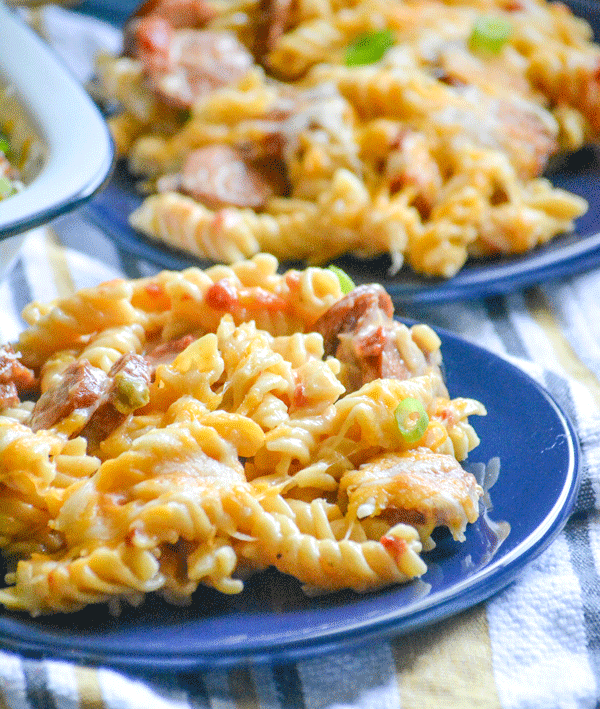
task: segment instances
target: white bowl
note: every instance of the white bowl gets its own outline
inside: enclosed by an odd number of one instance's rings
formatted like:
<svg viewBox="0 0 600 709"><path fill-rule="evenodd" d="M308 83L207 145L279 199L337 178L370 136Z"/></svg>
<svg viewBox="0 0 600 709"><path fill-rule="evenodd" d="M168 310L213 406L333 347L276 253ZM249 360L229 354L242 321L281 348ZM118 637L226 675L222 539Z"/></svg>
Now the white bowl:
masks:
<svg viewBox="0 0 600 709"><path fill-rule="evenodd" d="M54 52L18 16L0 0L0 83L12 87L18 105L24 110L17 118L31 134L37 136L42 146L42 156L39 168L21 191L0 202L0 238L10 236L47 222L57 216L72 210L88 200L100 189L110 176L114 162L114 145L107 125L101 113L84 89ZM2 111L13 110L14 106L4 97Z"/></svg>

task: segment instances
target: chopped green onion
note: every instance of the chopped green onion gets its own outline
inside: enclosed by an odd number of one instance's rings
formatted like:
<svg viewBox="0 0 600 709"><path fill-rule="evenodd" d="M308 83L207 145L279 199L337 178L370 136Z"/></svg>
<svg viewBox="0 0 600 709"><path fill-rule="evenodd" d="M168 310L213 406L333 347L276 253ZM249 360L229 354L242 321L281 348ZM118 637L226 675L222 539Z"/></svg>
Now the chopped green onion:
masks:
<svg viewBox="0 0 600 709"><path fill-rule="evenodd" d="M508 40L512 31L512 27L509 21L503 17L490 15L482 15L474 23L469 40L469 46L472 51L495 54L499 53Z"/></svg>
<svg viewBox="0 0 600 709"><path fill-rule="evenodd" d="M0 151L7 155L10 150L10 143L8 139L4 136L0 134Z"/></svg>
<svg viewBox="0 0 600 709"><path fill-rule="evenodd" d="M394 36L390 29L385 29L377 31L369 32L360 35L347 47L345 57L345 62L347 66L357 66L374 63L380 60L388 50L394 43Z"/></svg>
<svg viewBox="0 0 600 709"><path fill-rule="evenodd" d="M10 196L16 191L11 181L5 176L0 176L0 199L2 199Z"/></svg>
<svg viewBox="0 0 600 709"><path fill-rule="evenodd" d="M123 414L127 414L143 406L149 402L150 397L147 383L141 379L132 378L123 373L119 373L115 378L116 387L113 403L116 409Z"/></svg>
<svg viewBox="0 0 600 709"><path fill-rule="evenodd" d="M401 401L398 405L394 413L397 425L401 436L404 442L409 444L414 443L420 439L426 431L429 421L428 415L420 401L414 398L409 397Z"/></svg>
<svg viewBox="0 0 600 709"><path fill-rule="evenodd" d="M337 277L339 281L342 292L345 295L351 292L356 286L352 279L342 269L332 264L333 265L328 266L328 270L332 271Z"/></svg>

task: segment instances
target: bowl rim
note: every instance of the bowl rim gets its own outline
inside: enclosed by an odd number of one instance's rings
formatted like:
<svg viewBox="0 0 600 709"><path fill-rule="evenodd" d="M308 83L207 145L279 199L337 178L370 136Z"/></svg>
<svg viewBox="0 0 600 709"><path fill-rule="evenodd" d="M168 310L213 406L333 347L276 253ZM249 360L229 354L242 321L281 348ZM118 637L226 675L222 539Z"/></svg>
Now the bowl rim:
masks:
<svg viewBox="0 0 600 709"><path fill-rule="evenodd" d="M0 238L11 236L47 222L58 216L74 209L91 198L108 180L114 167L115 147L107 122L84 88L53 49L23 21L14 10L8 7L0 0L0 45L4 48L0 54L0 80L13 88L20 104L31 123L32 133L38 136L45 148L44 164L34 178L21 191L0 203Z"/></svg>

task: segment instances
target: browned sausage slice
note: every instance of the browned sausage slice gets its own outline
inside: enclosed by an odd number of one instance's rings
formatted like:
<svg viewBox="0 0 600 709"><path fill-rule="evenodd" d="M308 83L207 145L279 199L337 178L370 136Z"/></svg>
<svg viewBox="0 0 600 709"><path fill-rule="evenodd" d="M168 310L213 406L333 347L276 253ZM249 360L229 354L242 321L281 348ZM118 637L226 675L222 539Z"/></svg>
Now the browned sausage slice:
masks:
<svg viewBox="0 0 600 709"><path fill-rule="evenodd" d="M146 353L145 358L150 368L151 376L153 379L157 366L165 364L169 364L193 342L197 339L194 335L189 334L180 338L158 345L150 351Z"/></svg>
<svg viewBox="0 0 600 709"><path fill-rule="evenodd" d="M393 304L389 295L382 286L376 284L360 285L355 288L323 314L315 323L314 330L321 333L324 339L326 355L334 355L339 345L338 335L345 333L353 333L360 328L361 320L372 319L373 314L383 313L389 320L394 314Z"/></svg>
<svg viewBox="0 0 600 709"><path fill-rule="evenodd" d="M149 399L148 387L150 383L152 370L145 356L134 353L126 353L115 362L107 376L108 383L97 406L91 415L81 433L88 441L88 450L92 450L124 421L129 413L143 406Z"/></svg>
<svg viewBox="0 0 600 709"><path fill-rule="evenodd" d="M123 45L123 54L127 56L136 56L136 39L138 24L144 17L158 17L167 22L173 29L186 28L200 28L216 15L216 9L204 0L148 0L141 4L125 23Z"/></svg>
<svg viewBox="0 0 600 709"><path fill-rule="evenodd" d="M393 303L385 290L376 283L357 287L335 304L318 319L313 328L324 336L325 355L333 355L348 366L348 381L350 390L358 389L364 384L375 379L392 377L404 380L411 375L398 349L397 336L401 324L393 320Z"/></svg>
<svg viewBox="0 0 600 709"><path fill-rule="evenodd" d="M239 151L226 145L211 145L192 151L186 159L180 178L180 190L201 202L210 209L217 209L229 205L243 208L248 207L258 209L264 206L269 197L275 192L267 174L262 172L250 162L245 160Z"/></svg>
<svg viewBox="0 0 600 709"><path fill-rule="evenodd" d="M197 99L212 91L235 81L244 76L253 64L253 56L232 33L192 29L176 29L165 19L157 15L150 15L136 22L134 33L133 53L141 62L154 90L165 102L178 108L189 109Z"/></svg>
<svg viewBox="0 0 600 709"><path fill-rule="evenodd" d="M78 361L68 366L59 384L43 393L36 403L30 419L30 425L33 431L49 428L75 411L81 409L91 411L98 407L106 390L108 382L108 377L103 371L93 366L87 361Z"/></svg>
<svg viewBox="0 0 600 709"><path fill-rule="evenodd" d="M0 409L10 406L15 406L20 402L19 393L32 390L37 384L37 379L34 372L30 369L24 366L19 360L12 346L7 344L0 347Z"/></svg>
<svg viewBox="0 0 600 709"><path fill-rule="evenodd" d="M279 39L286 29L291 11L292 4L292 0L261 0L259 6L257 14L258 18L255 37L255 43L254 48L256 57L262 57L270 51L274 49Z"/></svg>
<svg viewBox="0 0 600 709"><path fill-rule="evenodd" d="M202 26L216 15L216 9L204 0L148 0L140 5L127 22L154 14L165 19L175 28L190 28Z"/></svg>

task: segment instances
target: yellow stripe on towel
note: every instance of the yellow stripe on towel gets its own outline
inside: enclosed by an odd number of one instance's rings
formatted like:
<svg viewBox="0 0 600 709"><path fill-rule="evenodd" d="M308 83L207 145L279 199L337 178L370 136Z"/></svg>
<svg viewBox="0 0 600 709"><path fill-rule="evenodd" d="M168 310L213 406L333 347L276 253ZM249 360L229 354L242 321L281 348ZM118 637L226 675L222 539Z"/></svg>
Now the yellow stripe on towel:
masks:
<svg viewBox="0 0 600 709"><path fill-rule="evenodd" d="M101 689L98 680L96 669L81 667L75 664L74 669L79 696L79 705L80 709L105 709L105 703L103 699Z"/></svg>
<svg viewBox="0 0 600 709"><path fill-rule="evenodd" d="M391 643L397 670L402 709L438 709L445 706L454 709L502 709L493 676L492 653L485 608L480 605L461 614L432 626L396 639Z"/></svg>
<svg viewBox="0 0 600 709"><path fill-rule="evenodd" d="M572 346L552 312L551 307L544 293L538 286L525 290L525 301L529 314L543 331L551 346L560 365L569 376L583 384L593 397L596 403L600 406L600 382L594 373L581 360Z"/></svg>
<svg viewBox="0 0 600 709"><path fill-rule="evenodd" d="M45 241L47 256L52 272L58 296L61 297L69 296L75 292L75 285L65 253L64 249L56 232L50 227L46 227L45 232Z"/></svg>

